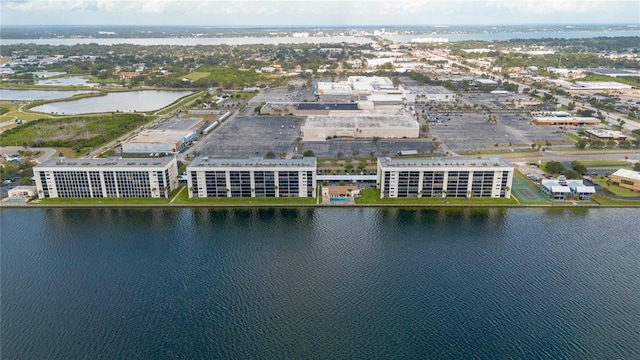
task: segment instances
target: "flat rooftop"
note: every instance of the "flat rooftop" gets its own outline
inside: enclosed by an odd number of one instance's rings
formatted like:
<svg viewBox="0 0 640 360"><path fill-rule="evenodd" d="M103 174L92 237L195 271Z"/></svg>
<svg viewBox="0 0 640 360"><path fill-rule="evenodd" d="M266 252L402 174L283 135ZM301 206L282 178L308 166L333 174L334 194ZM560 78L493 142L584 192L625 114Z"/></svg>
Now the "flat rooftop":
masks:
<svg viewBox="0 0 640 360"><path fill-rule="evenodd" d="M316 167L316 157L306 157L302 159L265 159L261 158L239 159L221 159L205 157L196 157L187 168L202 167L230 167L243 168L266 167L278 168L309 167Z"/></svg>
<svg viewBox="0 0 640 360"><path fill-rule="evenodd" d="M313 116L307 117L303 127L316 128L399 128L412 128L420 125L415 120L408 115L392 115L386 116L372 115L334 116L328 115L330 116Z"/></svg>
<svg viewBox="0 0 640 360"><path fill-rule="evenodd" d="M513 166L502 158L496 157L480 159L474 158L452 157L427 159L429 158L417 158L413 159L401 158L379 157L378 160L382 167L417 167L421 168L432 167L448 168L463 167L476 167L480 168L505 167L513 168Z"/></svg>
<svg viewBox="0 0 640 360"><path fill-rule="evenodd" d="M615 172L611 175L619 176L636 180L640 181L640 172L626 169L620 169Z"/></svg>
<svg viewBox="0 0 640 360"><path fill-rule="evenodd" d="M68 167L80 168L87 167L164 167L176 158L169 156L168 157L148 158L119 158L115 159L111 158L101 159L75 159L53 158L35 166L37 168Z"/></svg>
<svg viewBox="0 0 640 360"><path fill-rule="evenodd" d="M358 110L358 103L303 103L305 102L297 104L297 110L337 110L341 111L350 110Z"/></svg>
<svg viewBox="0 0 640 360"><path fill-rule="evenodd" d="M156 127L156 129L161 130L179 130L188 131L193 129L199 125L199 123L203 121L203 118L198 117L190 118L183 119L175 117L163 123Z"/></svg>
<svg viewBox="0 0 640 360"><path fill-rule="evenodd" d="M430 85L418 86L408 86L402 85L402 88L407 92L411 94L421 95L434 94L453 94L453 92L441 86Z"/></svg>
<svg viewBox="0 0 640 360"><path fill-rule="evenodd" d="M606 137L613 138L626 137L622 132L613 130L595 129L588 129L584 132L591 134L598 137Z"/></svg>
<svg viewBox="0 0 640 360"><path fill-rule="evenodd" d="M152 129L140 133L124 143L163 143L170 142L174 143L184 138L193 132L192 131L186 130L170 130Z"/></svg>
<svg viewBox="0 0 640 360"><path fill-rule="evenodd" d="M620 69L606 68L602 68L598 69L589 69L590 72L597 74L605 75L610 76L640 76L640 72L633 72L625 70Z"/></svg>

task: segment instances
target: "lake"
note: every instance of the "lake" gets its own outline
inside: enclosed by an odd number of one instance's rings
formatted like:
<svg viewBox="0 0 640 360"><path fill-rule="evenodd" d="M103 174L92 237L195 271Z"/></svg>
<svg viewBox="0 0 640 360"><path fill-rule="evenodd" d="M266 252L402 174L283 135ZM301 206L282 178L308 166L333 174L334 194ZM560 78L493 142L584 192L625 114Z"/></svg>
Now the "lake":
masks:
<svg viewBox="0 0 640 360"><path fill-rule="evenodd" d="M96 86L98 83L90 83L88 78L79 76L68 76L66 77L62 77L46 79L36 81L36 85L55 86Z"/></svg>
<svg viewBox="0 0 640 360"><path fill-rule="evenodd" d="M61 115L73 115L89 113L116 112L144 112L158 110L170 104L179 99L192 93L191 91L144 90L142 91L112 92L104 96L93 97L69 101L51 103L38 106L31 109L33 111L45 113L53 113Z"/></svg>
<svg viewBox="0 0 640 360"><path fill-rule="evenodd" d="M92 91L85 90L73 91L41 90L22 90L4 89L0 88L0 99L5 100L18 100L22 101L24 100L28 101L39 100L50 100L68 98L74 96L74 95L90 93Z"/></svg>
<svg viewBox="0 0 640 360"><path fill-rule="evenodd" d="M307 359L431 358L436 359L640 359L638 342L640 318L640 272L639 209L384 209L364 208L240 209L112 209L0 209L2 292L1 312L2 356L8 359L135 359L139 358L230 359L268 358Z"/></svg>

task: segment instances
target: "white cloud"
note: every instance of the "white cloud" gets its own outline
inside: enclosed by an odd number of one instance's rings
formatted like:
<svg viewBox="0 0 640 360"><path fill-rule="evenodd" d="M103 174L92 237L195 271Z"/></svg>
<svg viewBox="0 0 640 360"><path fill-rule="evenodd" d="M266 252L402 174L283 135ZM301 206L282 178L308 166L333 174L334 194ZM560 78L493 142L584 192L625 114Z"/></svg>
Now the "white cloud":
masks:
<svg viewBox="0 0 640 360"><path fill-rule="evenodd" d="M640 1L635 0L451 0L236 0L0 0L2 19L3 24L18 24L26 18L39 19L37 23L47 24L49 20L62 24L116 23L177 25L182 24L261 25L372 25L497 24L510 24L563 22L572 23L638 22L640 10Z"/></svg>
<svg viewBox="0 0 640 360"><path fill-rule="evenodd" d="M518 14L526 17L527 14L547 15L566 14L580 14L595 10L606 6L606 1L596 0L582 0L578 1L572 0L525 0L515 1L493 0L486 0L486 7L509 11L512 14Z"/></svg>

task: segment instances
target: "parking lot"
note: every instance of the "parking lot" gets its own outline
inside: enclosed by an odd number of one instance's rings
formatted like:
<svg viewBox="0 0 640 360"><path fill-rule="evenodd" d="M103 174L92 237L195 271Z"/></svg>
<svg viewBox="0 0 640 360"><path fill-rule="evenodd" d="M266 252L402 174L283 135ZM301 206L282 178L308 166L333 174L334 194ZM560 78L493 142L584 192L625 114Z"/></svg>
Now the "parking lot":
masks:
<svg viewBox="0 0 640 360"><path fill-rule="evenodd" d="M430 133L457 153L466 153L494 149L501 147L529 147L531 143L537 141L545 143L548 141L552 143L570 142L557 128L531 125L527 117L516 113L496 114L497 123L488 123L488 116L481 113L454 113L447 117L451 119L438 123L429 123ZM494 146L497 142L498 147Z"/></svg>
<svg viewBox="0 0 640 360"><path fill-rule="evenodd" d="M287 153L291 155L295 149L295 140L299 137L300 129L303 119L298 117L287 117L241 116L225 122L209 135L200 139L199 150L202 155L218 158L235 158L264 157L268 152L272 152L277 156L281 153Z"/></svg>
<svg viewBox="0 0 640 360"><path fill-rule="evenodd" d="M212 133L200 139L197 148L201 155L219 158L236 158L263 157L269 152L273 152L277 157L282 153L286 153L287 157L300 156L307 150L312 150L317 157L361 157L380 156L384 154L393 155L402 150L418 150L430 155L433 144L428 140L403 139L387 140L381 139L375 142L368 140L334 139L323 142L297 142L304 119L300 117L241 116L223 123Z"/></svg>

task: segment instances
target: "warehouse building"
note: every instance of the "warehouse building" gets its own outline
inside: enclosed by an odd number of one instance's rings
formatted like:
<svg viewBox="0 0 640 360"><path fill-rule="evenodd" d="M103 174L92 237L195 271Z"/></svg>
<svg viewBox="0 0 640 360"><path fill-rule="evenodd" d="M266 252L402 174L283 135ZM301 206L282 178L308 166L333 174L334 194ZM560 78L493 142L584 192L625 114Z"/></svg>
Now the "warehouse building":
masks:
<svg viewBox="0 0 640 360"><path fill-rule="evenodd" d="M514 169L512 165L500 158L477 159L463 158L423 159L394 159L387 157L380 157L377 163L377 181L380 186L380 198L435 197L468 197L507 198L511 197L511 191Z"/></svg>
<svg viewBox="0 0 640 360"><path fill-rule="evenodd" d="M546 117L541 116L537 117L533 117L532 124L536 125L549 126L576 126L597 125L602 123L599 119L592 117L560 117L556 116Z"/></svg>
<svg viewBox="0 0 640 360"><path fill-rule="evenodd" d="M196 138L196 133L193 131L177 130L155 129L143 131L129 140L122 143L122 152L129 154L169 153L178 153L187 148Z"/></svg>
<svg viewBox="0 0 640 360"><path fill-rule="evenodd" d="M158 158L115 159L51 159L33 168L39 198L168 198L171 191L177 187L177 181L178 171L176 157Z"/></svg>
<svg viewBox="0 0 640 360"><path fill-rule="evenodd" d="M640 172L624 169L620 169L610 175L612 183L619 186L633 191L640 192Z"/></svg>
<svg viewBox="0 0 640 360"><path fill-rule="evenodd" d="M197 157L187 168L189 198L224 197L314 197L316 186L316 158L290 159L213 159L206 157Z"/></svg>
<svg viewBox="0 0 640 360"><path fill-rule="evenodd" d="M375 137L384 138L419 138L419 125L417 121L410 116L406 115L391 115L387 116L367 115L339 116L323 116L321 117L311 116L306 119L301 129L303 136L303 141L324 141L329 138L337 137L360 138L371 138Z"/></svg>

